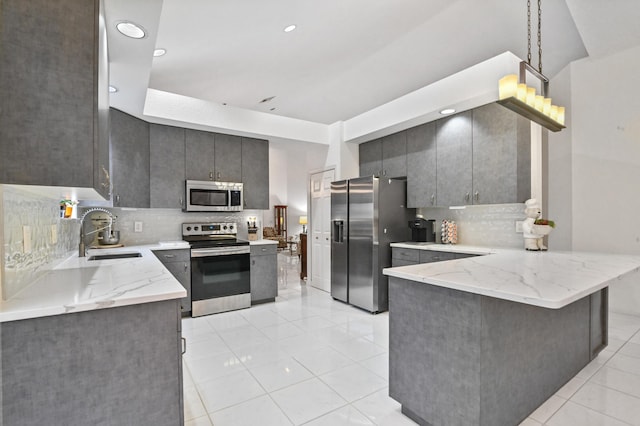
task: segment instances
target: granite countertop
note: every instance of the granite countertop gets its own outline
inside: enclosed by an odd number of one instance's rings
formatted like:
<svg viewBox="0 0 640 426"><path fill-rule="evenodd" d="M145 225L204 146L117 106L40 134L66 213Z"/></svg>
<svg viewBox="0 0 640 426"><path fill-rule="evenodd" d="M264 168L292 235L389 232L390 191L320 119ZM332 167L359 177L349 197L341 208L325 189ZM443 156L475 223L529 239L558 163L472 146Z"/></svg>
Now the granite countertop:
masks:
<svg viewBox="0 0 640 426"><path fill-rule="evenodd" d="M389 268L382 270L385 275L512 301L548 308L558 309L610 285L625 275L640 272L640 256L619 255L577 252L529 252L523 249L507 249L454 245L407 243L393 243L391 247L396 247L475 254L479 256L462 259Z"/></svg>
<svg viewBox="0 0 640 426"><path fill-rule="evenodd" d="M74 254L29 286L10 299L0 302L0 322L12 321L144 303L181 298L187 295L186 290L161 263L151 251L156 250L190 248L186 242L164 242L152 245L107 249L89 249L87 257L81 258ZM142 257L118 259L88 261L89 256L97 254L136 252L141 252Z"/></svg>

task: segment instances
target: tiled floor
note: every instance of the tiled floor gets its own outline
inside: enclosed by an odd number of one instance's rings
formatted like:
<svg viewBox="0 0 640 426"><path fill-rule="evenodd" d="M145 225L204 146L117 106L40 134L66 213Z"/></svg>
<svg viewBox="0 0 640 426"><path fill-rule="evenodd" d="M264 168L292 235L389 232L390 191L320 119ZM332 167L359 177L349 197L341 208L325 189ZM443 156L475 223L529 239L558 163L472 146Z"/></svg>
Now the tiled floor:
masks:
<svg viewBox="0 0 640 426"><path fill-rule="evenodd" d="M187 426L294 425L328 426L353 425L416 425L401 414L399 404L388 396L388 314L373 315L335 301L326 293L309 286L299 280L298 259L286 251L279 254L279 296L277 301L239 311L183 320L183 335L188 339L188 350L184 357L185 418ZM523 422L521 426L551 426L640 425L640 317L611 313L609 347L595 360Z"/></svg>

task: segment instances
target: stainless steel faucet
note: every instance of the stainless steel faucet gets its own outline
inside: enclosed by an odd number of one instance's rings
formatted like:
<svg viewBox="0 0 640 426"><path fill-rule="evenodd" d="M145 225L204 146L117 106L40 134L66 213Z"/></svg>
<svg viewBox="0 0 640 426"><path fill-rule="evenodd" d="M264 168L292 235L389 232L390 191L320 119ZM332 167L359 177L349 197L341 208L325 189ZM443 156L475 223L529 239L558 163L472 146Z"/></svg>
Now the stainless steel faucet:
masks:
<svg viewBox="0 0 640 426"><path fill-rule="evenodd" d="M111 227L115 218L111 212L104 208L96 207L97 208L92 208L86 211L82 216L80 220L80 235L79 250L78 257L86 257L86 251L84 239L85 238L84 227L84 221L87 216L95 212L102 212L108 214L110 221L109 227Z"/></svg>

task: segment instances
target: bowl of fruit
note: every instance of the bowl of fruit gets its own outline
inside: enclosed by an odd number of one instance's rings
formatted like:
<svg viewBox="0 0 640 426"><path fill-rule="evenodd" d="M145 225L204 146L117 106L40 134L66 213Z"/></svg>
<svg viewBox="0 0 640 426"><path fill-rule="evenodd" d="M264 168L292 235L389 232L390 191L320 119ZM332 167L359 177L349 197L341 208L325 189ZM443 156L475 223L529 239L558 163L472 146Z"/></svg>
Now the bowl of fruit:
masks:
<svg viewBox="0 0 640 426"><path fill-rule="evenodd" d="M537 219L534 223L532 229L533 233L541 235L548 235L555 226L554 221L547 219Z"/></svg>

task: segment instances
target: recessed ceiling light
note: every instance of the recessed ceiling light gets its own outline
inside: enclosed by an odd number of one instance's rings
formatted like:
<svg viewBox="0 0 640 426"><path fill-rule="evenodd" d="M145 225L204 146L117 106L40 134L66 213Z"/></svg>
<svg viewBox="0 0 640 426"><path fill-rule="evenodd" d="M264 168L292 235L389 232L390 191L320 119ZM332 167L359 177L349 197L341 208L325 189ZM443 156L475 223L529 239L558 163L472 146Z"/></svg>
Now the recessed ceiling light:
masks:
<svg viewBox="0 0 640 426"><path fill-rule="evenodd" d="M158 57L162 56L166 54L166 49L162 48L158 48L154 50L153 55L154 57Z"/></svg>
<svg viewBox="0 0 640 426"><path fill-rule="evenodd" d="M109 93L116 93L118 90L115 86L109 85L109 89L108 87Z"/></svg>
<svg viewBox="0 0 640 426"><path fill-rule="evenodd" d="M270 96L272 97L268 97L263 99L258 103L265 103L269 102L275 98L275 96Z"/></svg>
<svg viewBox="0 0 640 426"><path fill-rule="evenodd" d="M447 115L452 114L456 112L456 110L451 108L447 108L449 109L444 109L440 111L440 114L445 115Z"/></svg>
<svg viewBox="0 0 640 426"><path fill-rule="evenodd" d="M288 32L287 33L292 31L296 29L296 25L290 25L284 28L284 32Z"/></svg>
<svg viewBox="0 0 640 426"><path fill-rule="evenodd" d="M117 28L119 32L128 37L137 39L141 39L145 37L146 33L144 29L140 26L132 22L128 21L123 21L116 24L116 28Z"/></svg>

